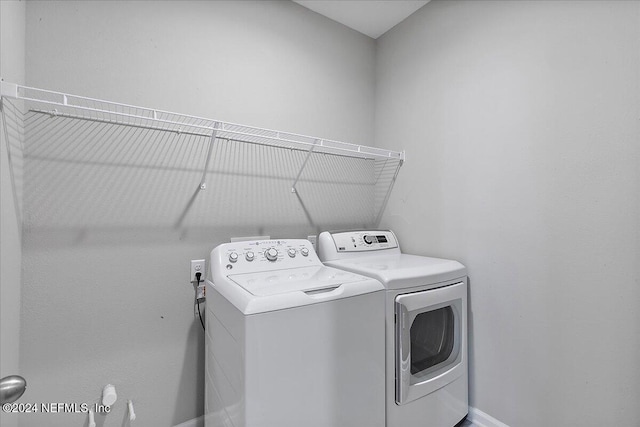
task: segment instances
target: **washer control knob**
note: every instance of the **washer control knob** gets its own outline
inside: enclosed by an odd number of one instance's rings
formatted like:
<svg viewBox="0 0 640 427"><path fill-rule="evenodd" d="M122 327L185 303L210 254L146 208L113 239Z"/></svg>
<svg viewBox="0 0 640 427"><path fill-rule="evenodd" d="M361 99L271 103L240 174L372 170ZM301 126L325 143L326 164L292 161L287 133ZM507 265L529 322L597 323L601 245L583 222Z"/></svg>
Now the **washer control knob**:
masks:
<svg viewBox="0 0 640 427"><path fill-rule="evenodd" d="M300 251L302 255L306 257L307 256L309 255L309 250L305 247L303 247Z"/></svg>
<svg viewBox="0 0 640 427"><path fill-rule="evenodd" d="M235 252L233 252L229 254L229 261L233 263L237 262L238 258L238 254Z"/></svg>
<svg viewBox="0 0 640 427"><path fill-rule="evenodd" d="M245 259L248 261L253 261L255 257L255 253L250 251L245 254Z"/></svg>
<svg viewBox="0 0 640 427"><path fill-rule="evenodd" d="M363 238L364 242L369 245L373 243L373 239L369 235L365 235Z"/></svg>
<svg viewBox="0 0 640 427"><path fill-rule="evenodd" d="M266 250L264 254L267 259L267 260L272 261L272 262L277 260L278 252L275 248L271 248L267 250Z"/></svg>
<svg viewBox="0 0 640 427"><path fill-rule="evenodd" d="M290 257L293 258L296 256L296 250L292 248L289 248L287 252Z"/></svg>

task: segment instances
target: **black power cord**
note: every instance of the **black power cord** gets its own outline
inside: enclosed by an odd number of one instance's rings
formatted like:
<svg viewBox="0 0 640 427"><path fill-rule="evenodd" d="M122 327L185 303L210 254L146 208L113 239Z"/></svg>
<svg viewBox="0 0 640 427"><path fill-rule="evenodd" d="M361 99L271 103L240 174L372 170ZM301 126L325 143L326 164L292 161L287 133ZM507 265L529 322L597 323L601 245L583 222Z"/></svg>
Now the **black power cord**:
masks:
<svg viewBox="0 0 640 427"><path fill-rule="evenodd" d="M197 308L200 321L201 324L203 328L203 330L205 330L205 326L202 317L200 309L200 302L198 301L197 294L199 286L202 273L200 272L195 273L196 279L196 301L195 301Z"/></svg>

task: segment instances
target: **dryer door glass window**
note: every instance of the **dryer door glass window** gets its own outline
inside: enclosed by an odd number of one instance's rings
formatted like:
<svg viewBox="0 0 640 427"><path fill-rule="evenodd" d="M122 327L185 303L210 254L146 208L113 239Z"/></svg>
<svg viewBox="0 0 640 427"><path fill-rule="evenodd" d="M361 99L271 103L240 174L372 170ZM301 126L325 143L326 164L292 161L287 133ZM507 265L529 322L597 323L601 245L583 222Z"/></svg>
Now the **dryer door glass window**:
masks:
<svg viewBox="0 0 640 427"><path fill-rule="evenodd" d="M427 370L449 359L454 349L455 339L455 322L453 310L451 306L447 306L431 311L418 314L411 325L410 332L411 365L410 370L411 374L415 375Z"/></svg>
<svg viewBox="0 0 640 427"><path fill-rule="evenodd" d="M395 297L395 346L396 402L401 405L428 394L457 379L467 371L463 356L466 346L466 282L460 282L430 290L401 294Z"/></svg>

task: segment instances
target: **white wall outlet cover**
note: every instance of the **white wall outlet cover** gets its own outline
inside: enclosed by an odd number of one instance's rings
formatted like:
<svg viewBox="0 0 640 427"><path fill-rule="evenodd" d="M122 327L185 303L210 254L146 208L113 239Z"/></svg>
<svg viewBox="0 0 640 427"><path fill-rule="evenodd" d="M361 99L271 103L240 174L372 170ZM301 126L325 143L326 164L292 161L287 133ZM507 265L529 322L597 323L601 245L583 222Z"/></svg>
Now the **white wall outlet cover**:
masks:
<svg viewBox="0 0 640 427"><path fill-rule="evenodd" d="M199 259L197 260L191 260L190 276L189 281L195 281L196 279L196 273L201 273L201 280L204 280L205 270L205 260L203 259Z"/></svg>

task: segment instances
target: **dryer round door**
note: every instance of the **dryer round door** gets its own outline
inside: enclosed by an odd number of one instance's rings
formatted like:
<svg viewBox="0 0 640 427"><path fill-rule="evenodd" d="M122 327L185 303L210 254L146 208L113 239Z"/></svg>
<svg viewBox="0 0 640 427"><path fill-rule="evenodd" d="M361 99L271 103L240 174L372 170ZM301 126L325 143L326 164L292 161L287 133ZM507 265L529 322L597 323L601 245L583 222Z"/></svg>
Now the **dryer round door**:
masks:
<svg viewBox="0 0 640 427"><path fill-rule="evenodd" d="M395 341L396 404L401 405L427 395L459 378L466 370L466 316L467 306L466 283L462 281L445 287L399 295L395 299L396 328Z"/></svg>

